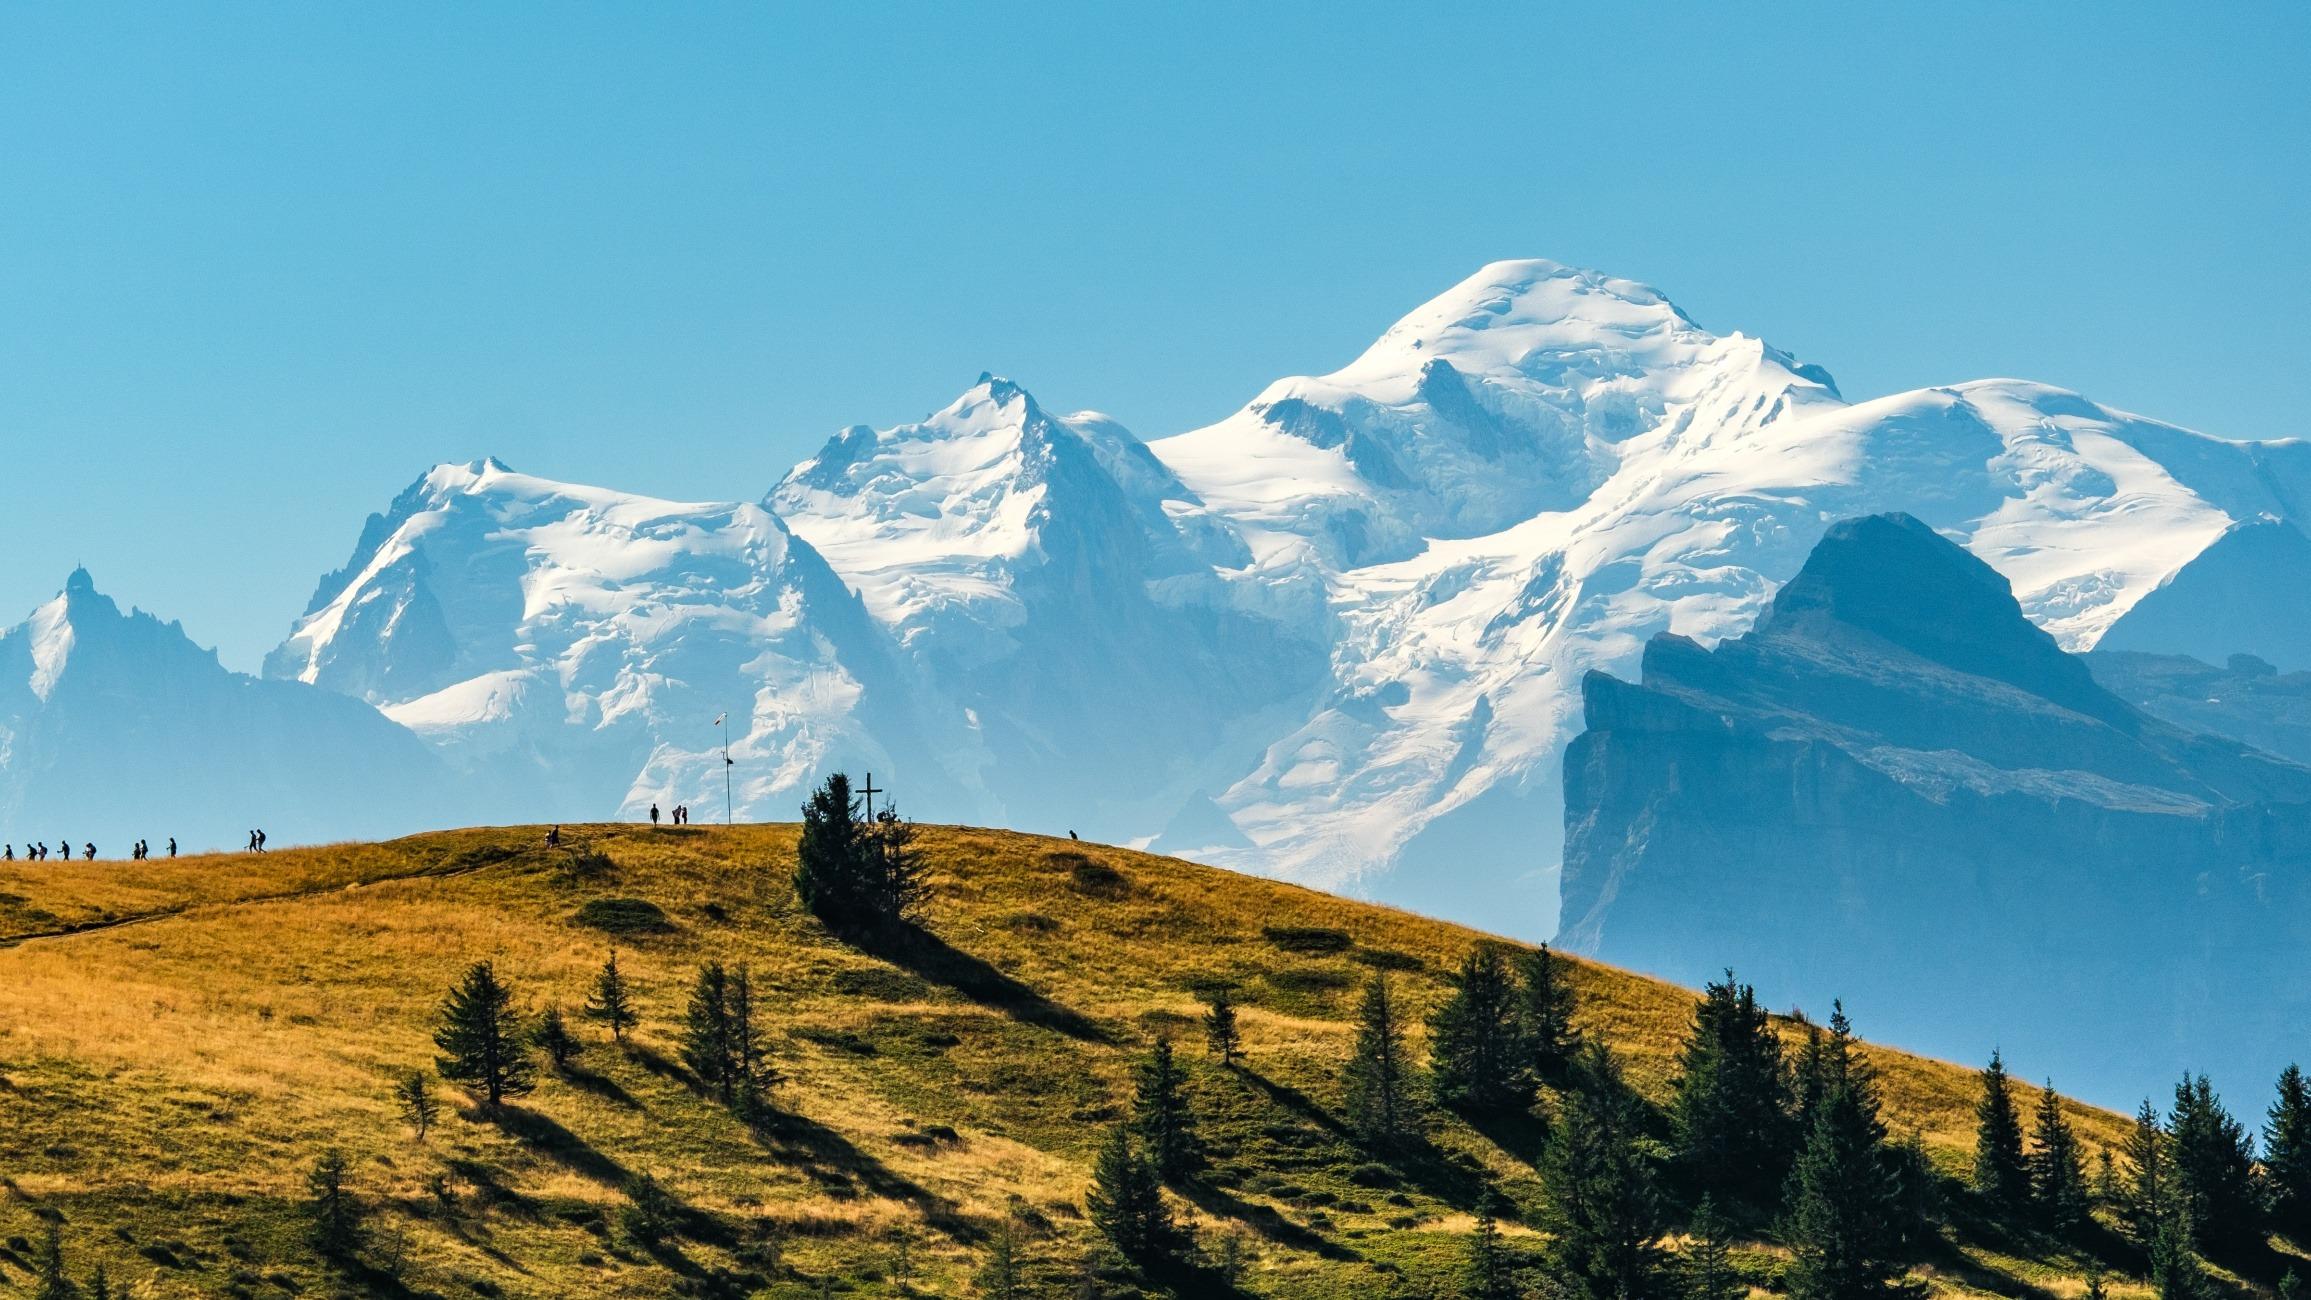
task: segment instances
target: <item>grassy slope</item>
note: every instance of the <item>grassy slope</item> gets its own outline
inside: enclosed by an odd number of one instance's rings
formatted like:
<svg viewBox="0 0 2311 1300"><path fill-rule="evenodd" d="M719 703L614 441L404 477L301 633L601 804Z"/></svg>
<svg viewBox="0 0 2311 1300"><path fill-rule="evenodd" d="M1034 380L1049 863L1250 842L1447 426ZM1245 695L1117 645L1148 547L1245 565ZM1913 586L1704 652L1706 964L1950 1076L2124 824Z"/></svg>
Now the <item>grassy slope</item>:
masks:
<svg viewBox="0 0 2311 1300"><path fill-rule="evenodd" d="M77 1269L100 1259L151 1295L280 1294L325 1280L303 1246L295 1207L316 1150L341 1147L418 1294L661 1296L679 1271L731 1266L733 1248L767 1224L785 1247L777 1293L816 1294L823 1274L876 1294L900 1233L909 1234L924 1289L960 1295L991 1223L1016 1215L1047 1273L1078 1254L1081 1203L1100 1126L1117 1114L1132 1059L1154 1033L1180 1033L1223 1175L1193 1211L1209 1233L1238 1233L1254 1261L1247 1288L1278 1297L1419 1294L1455 1269L1481 1169L1530 1206L1535 1130L1440 1126L1439 1156L1398 1187L1360 1186L1332 1115L1356 986L1376 963L1390 965L1421 1012L1477 935L1440 922L1153 856L994 831L926 829L940 878L929 926L944 946L893 964L831 940L792 900L793 827L650 828L568 827L570 842L606 851L612 871L579 880L527 830L467 830L389 843L142 863L13 865L0 874L0 936L46 935L0 949L1 1239L37 1239L38 1215L60 1212ZM678 929L620 943L646 1012L638 1053L594 1046L573 1078L549 1078L502 1124L455 1112L422 1144L398 1121L388 1093L396 1074L431 1063L431 1013L465 963L492 957L526 1003L578 1008L610 942L570 917L595 896L639 896L663 905ZM712 957L752 963L780 1050L782 1122L754 1132L684 1086L671 1036L696 962ZM1582 1021L1621 1052L1640 1087L1661 1093L1693 1002L1687 991L1605 967L1579 966ZM1876 1051L1891 1116L1954 1171L1969 1159L1973 1079L1952 1065ZM624 1247L616 1225L631 1175L651 1171L700 1216L676 1252L654 1258ZM2064 1261L2021 1261L1963 1244L1932 1275L1937 1287L2076 1290ZM1224 1073L1201 1059L1193 987L1216 976L1240 981L1248 1070ZM1277 925L1337 927L1356 936L1349 954L1292 955L1261 937ZM2089 1150L2119 1139L2117 1116L2072 1108ZM26 1249L0 1250L0 1277L22 1284ZM1083 881L1084 858L1122 873L1120 889Z"/></svg>

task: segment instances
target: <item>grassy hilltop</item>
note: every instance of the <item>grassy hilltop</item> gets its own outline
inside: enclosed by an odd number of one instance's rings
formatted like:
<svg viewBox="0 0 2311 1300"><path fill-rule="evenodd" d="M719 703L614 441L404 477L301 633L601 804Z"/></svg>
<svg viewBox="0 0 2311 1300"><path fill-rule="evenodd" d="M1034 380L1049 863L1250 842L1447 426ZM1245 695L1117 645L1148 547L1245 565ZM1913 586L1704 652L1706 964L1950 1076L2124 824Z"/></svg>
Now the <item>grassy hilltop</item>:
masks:
<svg viewBox="0 0 2311 1300"><path fill-rule="evenodd" d="M1440 1116L1434 1156L1397 1175L1367 1162L1340 1133L1338 1080L1358 988L1375 968L1393 971L1415 1015L1434 1005L1479 934L1437 921L1135 852L988 830L924 828L922 842L936 868L928 943L880 957L834 939L793 900L794 827L655 828L570 826L556 851L532 828L470 830L371 844L139 863L9 864L0 886L0 1279L25 1290L47 1220L58 1221L75 1275L99 1262L134 1295L399 1294L636 1297L707 1291L713 1275L759 1275L763 1295L889 1294L902 1241L920 1292L963 1296L999 1224L1011 1223L1033 1275L1058 1287L1091 1235L1081 1209L1101 1131L1120 1113L1133 1061L1157 1034L1177 1036L1216 1169L1209 1189L1180 1204L1208 1244L1234 1235L1248 1260L1247 1293L1287 1297L1426 1295L1449 1286L1487 1181L1523 1207L1538 1204L1538 1125L1479 1130ZM497 1118L445 1088L446 1114L422 1143L397 1116L394 1082L434 1060L434 1011L462 969L489 957L528 1008L562 1005L590 1050ZM750 962L782 1075L774 1119L751 1127L689 1085L674 1038L697 963ZM1576 964L1580 1024L1612 1045L1641 1091L1662 1097L1695 1000L1689 991L1598 965ZM1976 1082L1968 1069L1873 1049L1893 1130L1919 1133L1939 1166L1955 1174L1970 1161ZM306 1176L326 1148L344 1152L386 1270L333 1276L305 1244ZM2084 1266L1957 1238L1923 1274L1935 1289L2076 1295ZM613 942L640 995L644 1023L626 1052L575 1015ZM1230 1072L1205 1059L1193 1021L1213 980L1238 985L1246 1062ZM636 1180L647 1173L680 1201L678 1234L655 1253L634 1247L619 1228ZM2070 1115L2090 1153L2121 1140L2119 1117L2075 1105ZM605 899L641 899L663 910L664 926L609 933L632 916ZM1761 1278L1776 1266L1763 1246L1740 1257Z"/></svg>

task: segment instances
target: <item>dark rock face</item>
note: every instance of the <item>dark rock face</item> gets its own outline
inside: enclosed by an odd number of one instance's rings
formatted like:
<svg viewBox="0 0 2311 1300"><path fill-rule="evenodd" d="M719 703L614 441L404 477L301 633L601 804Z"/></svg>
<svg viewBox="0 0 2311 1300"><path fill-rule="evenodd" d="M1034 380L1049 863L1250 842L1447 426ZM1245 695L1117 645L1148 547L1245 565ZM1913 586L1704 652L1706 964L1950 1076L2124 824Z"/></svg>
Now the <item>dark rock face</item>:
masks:
<svg viewBox="0 0 2311 1300"><path fill-rule="evenodd" d="M2233 1090L2259 1091L2300 1046L2287 1038L2311 1023L2311 769L2228 739L2192 732L2133 708L2025 619L1997 573L1913 519L1894 514L1834 526L1752 633L1711 650L1669 635L1647 646L1640 685L1593 673L1583 685L1588 729L1568 750L1564 945L1693 983L1730 965L1772 1002L1821 1012L1840 995L1873 1034L1968 1061L2002 1045L2010 1059L2113 1105L2156 1091L2184 1067L2211 1070Z"/></svg>

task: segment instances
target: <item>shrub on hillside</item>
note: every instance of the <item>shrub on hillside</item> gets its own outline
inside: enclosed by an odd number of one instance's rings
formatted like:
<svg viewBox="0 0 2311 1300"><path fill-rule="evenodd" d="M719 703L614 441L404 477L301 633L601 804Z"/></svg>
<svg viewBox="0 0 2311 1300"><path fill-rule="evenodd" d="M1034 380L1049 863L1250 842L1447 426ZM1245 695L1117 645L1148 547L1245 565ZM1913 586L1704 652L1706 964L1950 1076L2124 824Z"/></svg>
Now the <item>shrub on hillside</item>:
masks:
<svg viewBox="0 0 2311 1300"><path fill-rule="evenodd" d="M580 907L575 917L577 922L609 933L623 935L671 932L676 928L661 907L646 900L630 898L598 898L590 900Z"/></svg>

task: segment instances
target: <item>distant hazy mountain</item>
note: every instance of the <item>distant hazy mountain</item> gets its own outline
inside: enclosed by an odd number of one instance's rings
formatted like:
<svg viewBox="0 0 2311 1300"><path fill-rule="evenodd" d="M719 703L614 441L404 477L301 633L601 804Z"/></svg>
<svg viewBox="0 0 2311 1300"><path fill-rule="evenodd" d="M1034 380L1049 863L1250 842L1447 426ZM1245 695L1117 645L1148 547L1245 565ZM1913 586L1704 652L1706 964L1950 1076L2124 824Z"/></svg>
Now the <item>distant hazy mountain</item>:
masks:
<svg viewBox="0 0 2311 1300"><path fill-rule="evenodd" d="M989 377L921 423L844 430L753 505L681 505L531 479L490 463L436 468L369 526L267 671L362 696L418 729L522 817L720 799L712 716L740 718L741 813L786 817L811 769L832 764L899 777L912 810L1171 847L1209 861L1350 889L1535 936L1555 926L1564 747L1581 726L1579 680L1592 668L1631 672L1648 638L1668 630L1707 644L1745 631L1834 518L1898 508L1949 534L2011 579L2024 612L2068 648L2086 649L2161 586L2241 522L2298 524L2311 492L2311 445L2228 442L2116 412L2059 389L1998 379L1848 404L1826 372L1748 336L1708 332L1654 289L1544 261L1494 263L1407 316L1336 373L1280 380L1219 424L1143 444L1106 417L1047 413L1016 385ZM2268 566L2209 566L2210 600Z"/></svg>
<svg viewBox="0 0 2311 1300"><path fill-rule="evenodd" d="M2311 671L2282 672L2265 660L2246 654L2228 656L2222 667L2186 656L2097 649L2086 658L2099 684L2146 713L2183 727L2229 737L2311 766Z"/></svg>
<svg viewBox="0 0 2311 1300"><path fill-rule="evenodd" d="M77 570L58 596L0 635L0 834L21 856L28 842L95 844L103 857L125 857L133 840L147 839L160 853L171 835L186 849L239 848L255 827L280 843L395 834L472 820L486 811L418 737L356 700L296 683L268 682L226 670L177 626L141 612L125 614Z"/></svg>
<svg viewBox="0 0 2311 1300"><path fill-rule="evenodd" d="M2233 1088L2261 1087L2297 1050L2287 1037L2310 1009L2311 767L2149 717L2097 683L2085 663L2027 620L2000 574L1913 518L1891 514L1836 525L1750 633L1708 649L1675 634L1656 637L1644 653L1642 685L1595 673L1585 683L1587 731L1568 750L1564 943L1639 968L1694 982L1729 964L1776 1003L1819 1011L1841 994L1927 1052L1979 1055L1991 1041L2108 1103L2122 1103L2187 1068L2215 1070Z"/></svg>

